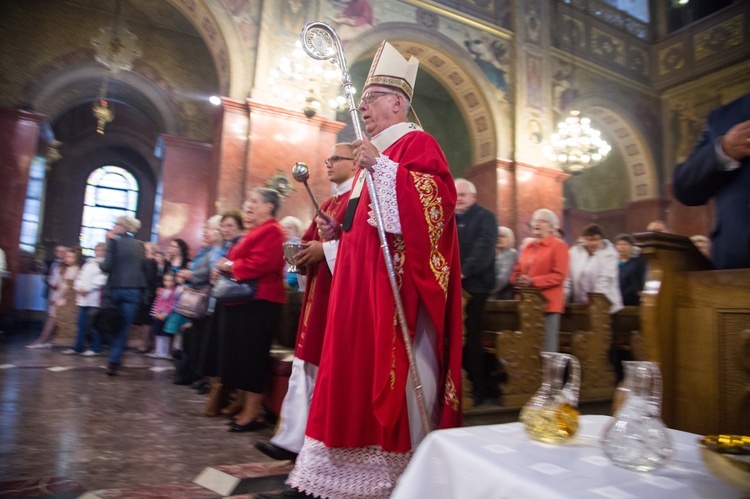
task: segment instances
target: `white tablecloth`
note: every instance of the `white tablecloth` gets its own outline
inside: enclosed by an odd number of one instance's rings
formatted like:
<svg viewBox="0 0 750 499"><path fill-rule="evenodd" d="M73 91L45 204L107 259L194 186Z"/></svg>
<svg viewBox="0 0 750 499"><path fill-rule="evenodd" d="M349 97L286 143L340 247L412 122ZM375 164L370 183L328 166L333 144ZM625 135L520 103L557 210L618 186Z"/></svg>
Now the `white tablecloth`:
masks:
<svg viewBox="0 0 750 499"><path fill-rule="evenodd" d="M740 492L724 484L710 474L702 462L697 444L699 436L670 429L674 454L670 464L656 472L646 473L626 470L611 463L601 449L599 441L602 429L610 418L606 416L582 416L577 437L563 445L551 445L528 439L521 423L469 427L431 432L420 445L392 495L392 499L472 499L499 498L526 499L580 498L613 499L648 498L668 499L716 498L729 499L744 497Z"/></svg>

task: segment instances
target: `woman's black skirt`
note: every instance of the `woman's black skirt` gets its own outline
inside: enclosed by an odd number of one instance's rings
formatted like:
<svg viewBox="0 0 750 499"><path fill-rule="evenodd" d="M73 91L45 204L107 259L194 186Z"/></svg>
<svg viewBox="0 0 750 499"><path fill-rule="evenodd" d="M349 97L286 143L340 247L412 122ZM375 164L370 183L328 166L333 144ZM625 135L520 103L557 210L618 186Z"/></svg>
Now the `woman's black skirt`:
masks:
<svg viewBox="0 0 750 499"><path fill-rule="evenodd" d="M281 316L282 304L261 300L255 300L245 303L217 304L215 314L218 325L220 353L218 371L224 385L233 388L256 393L263 393L265 379L268 373L269 353L274 333L278 329Z"/></svg>

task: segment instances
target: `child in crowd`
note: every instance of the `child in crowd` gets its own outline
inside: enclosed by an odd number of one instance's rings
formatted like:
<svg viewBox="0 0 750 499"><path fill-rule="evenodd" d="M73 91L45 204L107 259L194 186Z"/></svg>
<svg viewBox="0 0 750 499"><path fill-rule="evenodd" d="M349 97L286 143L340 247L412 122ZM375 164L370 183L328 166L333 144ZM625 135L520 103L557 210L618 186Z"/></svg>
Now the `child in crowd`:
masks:
<svg viewBox="0 0 750 499"><path fill-rule="evenodd" d="M157 283L161 284L164 274L167 273L166 266L166 259L165 254L161 249L156 249L153 254L154 259L157 265Z"/></svg>
<svg viewBox="0 0 750 499"><path fill-rule="evenodd" d="M153 319L151 327L152 332L155 338L155 351L146 355L150 357L162 359L169 359L170 336L164 331L165 324L175 307L177 299L177 292L175 286L175 275L170 272L164 274L163 279L163 286L157 289L156 294L151 312Z"/></svg>
<svg viewBox="0 0 750 499"><path fill-rule="evenodd" d="M183 275L178 274L173 274L175 279L175 296L173 306L164 324L163 332L174 337L171 347L177 350L181 350L182 338L180 334L185 328L186 324L190 322L190 319L176 312L176 306L180 296L185 288ZM166 358L171 358L168 354Z"/></svg>
<svg viewBox="0 0 750 499"><path fill-rule="evenodd" d="M76 303L78 307L77 337L74 347L64 350L62 354L80 354L87 357L99 355L101 348L101 336L99 331L92 327L95 318L100 309L102 289L106 284L108 276L99 266L103 262L106 250L106 243L99 243L94 247L95 257L87 259L76 277L73 285L76 295ZM91 338L88 350L84 351L84 345L89 334Z"/></svg>

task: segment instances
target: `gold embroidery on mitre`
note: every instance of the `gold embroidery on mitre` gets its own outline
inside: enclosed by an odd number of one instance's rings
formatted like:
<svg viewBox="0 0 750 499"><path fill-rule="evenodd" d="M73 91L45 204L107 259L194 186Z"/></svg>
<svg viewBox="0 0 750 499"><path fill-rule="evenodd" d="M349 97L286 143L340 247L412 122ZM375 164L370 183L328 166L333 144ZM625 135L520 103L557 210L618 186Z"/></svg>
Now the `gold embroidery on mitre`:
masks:
<svg viewBox="0 0 750 499"><path fill-rule="evenodd" d="M383 41L377 51L374 58L364 86L365 90L369 85L383 85L399 89L405 93L410 101L413 97L413 91L419 64L419 60L412 55L407 61L400 52L387 42Z"/></svg>
<svg viewBox="0 0 750 499"><path fill-rule="evenodd" d="M450 267L447 261L438 248L438 243L444 230L444 213L438 191L437 184L432 175L418 172L411 172L412 176L424 210L425 219L428 227L428 235L430 242L430 254L429 259L430 267L438 283L443 290L447 298L447 292L450 273Z"/></svg>
<svg viewBox="0 0 750 499"><path fill-rule="evenodd" d="M446 377L444 398L447 405L451 407L451 409L457 412L459 409L459 400L457 392L455 383L453 382L450 370L449 369Z"/></svg>
<svg viewBox="0 0 750 499"><path fill-rule="evenodd" d="M393 236L393 261L394 273L396 277L399 290L402 288L403 269L405 258L405 246L402 234L398 234ZM396 384L397 377L396 374L396 348L398 340L399 332L397 311L394 307L394 314L392 324L392 354L390 378L390 389L394 391Z"/></svg>

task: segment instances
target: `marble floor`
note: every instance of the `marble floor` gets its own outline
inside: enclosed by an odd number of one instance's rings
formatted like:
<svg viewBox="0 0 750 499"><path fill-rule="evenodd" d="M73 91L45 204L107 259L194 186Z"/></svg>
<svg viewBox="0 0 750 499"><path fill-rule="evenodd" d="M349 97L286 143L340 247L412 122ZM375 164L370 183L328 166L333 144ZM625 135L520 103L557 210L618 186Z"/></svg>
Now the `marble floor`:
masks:
<svg viewBox="0 0 750 499"><path fill-rule="evenodd" d="M13 334L0 334L0 499L15 497L78 497L82 492L108 490L93 497L220 497L229 494L215 494L191 483L205 468L227 469L245 466L238 473L257 480L256 493L268 489L270 479L278 486L288 471L252 447L254 439L267 440L273 434L270 427L258 432L234 434L227 432L226 418L207 418L202 415L206 398L188 387L172 384L173 368L171 361L152 359L129 350L124 356L123 368L116 377L105 376L106 357L64 356L62 346L46 349L28 349L24 347L36 337L37 324L17 325ZM465 425L504 423L517 420L518 412L490 404L465 412ZM582 411L597 414L608 410L608 404ZM163 487L159 493L150 485ZM253 484L242 490L253 490Z"/></svg>
<svg viewBox="0 0 750 499"><path fill-rule="evenodd" d="M157 484L190 482L207 466L272 461L251 446L254 439L270 439L272 428L253 433L228 433L225 418L206 418L202 414L206 396L198 394L188 387L172 384L173 369L170 361L152 359L133 352L126 353L119 376L109 377L104 374L105 357L87 357L63 355L61 346L50 349L28 349L23 347L35 337L34 332L27 331L6 336L0 345L0 482L32 481L54 477L74 482L85 490L107 489Z"/></svg>

